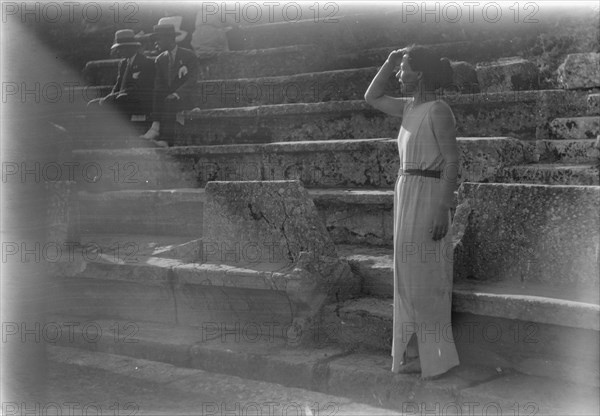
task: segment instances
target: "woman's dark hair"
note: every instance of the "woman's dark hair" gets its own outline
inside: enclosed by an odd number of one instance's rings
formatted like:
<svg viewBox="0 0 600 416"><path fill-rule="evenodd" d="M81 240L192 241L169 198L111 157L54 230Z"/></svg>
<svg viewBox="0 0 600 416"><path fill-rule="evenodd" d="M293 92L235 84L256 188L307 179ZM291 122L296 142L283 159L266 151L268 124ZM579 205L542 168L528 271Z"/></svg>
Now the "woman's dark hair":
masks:
<svg viewBox="0 0 600 416"><path fill-rule="evenodd" d="M443 58L437 53L426 47L413 45L407 48L405 54L408 55L410 66L413 71L423 72L423 80L425 90L435 90L453 85L453 71L450 62L447 58Z"/></svg>

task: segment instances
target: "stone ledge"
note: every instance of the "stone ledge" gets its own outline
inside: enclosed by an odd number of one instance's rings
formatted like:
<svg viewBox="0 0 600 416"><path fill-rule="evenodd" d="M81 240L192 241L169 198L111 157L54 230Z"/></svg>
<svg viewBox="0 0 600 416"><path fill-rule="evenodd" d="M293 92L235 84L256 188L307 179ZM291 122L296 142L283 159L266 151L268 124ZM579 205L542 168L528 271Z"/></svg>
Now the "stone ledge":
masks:
<svg viewBox="0 0 600 416"><path fill-rule="evenodd" d="M544 383L544 391L529 396L526 400L536 403L540 412L568 409L574 396L566 400L562 395L554 396L552 392L572 393L577 387L580 409L597 409L597 391L589 387L570 385L562 381L516 374L508 370L498 373L493 369L476 366L462 365L438 380L422 381L415 374L399 375L391 373L391 357L386 353L349 353L339 348L331 347L315 349L285 349L280 342L235 342L231 336L226 341L207 342L202 333L188 328L139 322L138 331L128 342L115 342L110 328L114 326L115 321L98 321L103 335L93 345L79 337L70 343L61 338L60 347L50 347L50 359L60 362L97 367L104 370L167 383L173 387L193 391L197 383L189 383L195 378L190 369L200 369L303 388L330 394L338 394L372 405L417 412L423 402L438 403L442 407L467 409L464 402L471 402L471 412L493 402L490 389L478 387L486 382L507 381L495 394L510 396L526 390L528 383ZM514 403L500 402L499 406L507 413L514 411ZM52 319L57 322L72 321L71 317L56 316ZM356 414L375 414L372 409L363 407ZM341 402L340 407L344 414L354 414L347 412L349 403ZM161 366L137 359L151 360L166 364ZM211 379L218 384L223 382L217 374ZM120 354L119 358L102 353ZM92 357L86 350L96 351ZM202 373L200 380L206 380L206 375ZM511 389L511 381L515 386L514 394ZM184 368L174 369L169 364ZM378 409L377 414L388 414ZM138 370L131 373L133 366Z"/></svg>
<svg viewBox="0 0 600 416"><path fill-rule="evenodd" d="M217 109L195 109L184 112L184 126L178 124L175 143L179 146L222 144L265 143L269 142L367 138L395 136L401 123L401 118L388 116L370 106L362 100L317 102ZM450 95L443 96L452 106L457 120L457 135L462 136L511 136L527 140L549 138L549 122L558 117L578 117L587 111L587 94L579 91L543 90L539 91L517 91L502 93ZM85 146L94 146L84 119L80 120L73 115L82 114L84 107L78 106L66 121L74 137L87 137L84 141ZM98 137L100 146L107 146L104 138Z"/></svg>
<svg viewBox="0 0 600 416"><path fill-rule="evenodd" d="M201 80L217 80L241 78L255 78L298 74L312 72L351 69L381 66L391 51L397 49L399 45L361 50L361 52L332 54L330 48L310 44L308 45L294 45L260 49L217 52L215 57L201 61ZM491 39L482 42L462 41L431 44L428 47L455 61L465 60L469 62L475 62L492 59L500 46L505 52L514 54L519 52L518 47L505 39ZM86 81L92 85L108 85L115 82L119 59L89 60L83 71ZM478 92L478 85L471 85L472 89L464 89L470 92ZM475 75L474 82L478 82Z"/></svg>
<svg viewBox="0 0 600 416"><path fill-rule="evenodd" d="M600 185L600 177L599 166L597 163L577 164L564 164L556 163L552 164L544 163L521 165L510 166L499 170L496 180L503 183L524 184L538 184L558 186L562 185L583 186L596 186Z"/></svg>
<svg viewBox="0 0 600 416"><path fill-rule="evenodd" d="M595 147L595 139L583 140L546 140L536 141L533 151L534 155L534 161L543 163L554 162L558 162L567 164L571 163L580 164L597 162L600 158L600 149Z"/></svg>
<svg viewBox="0 0 600 416"><path fill-rule="evenodd" d="M277 415L288 414L291 407L298 414L318 414L333 411L349 416L378 415L384 416L399 415L398 412L355 402L355 399L330 395L308 390L311 386L307 377L313 377L317 370L307 363L302 362L302 352L305 359L314 360L315 366L320 363L320 356L315 353L309 356L305 351L287 356L276 349L273 353L277 360L263 360L263 355L245 355L240 351L230 354L233 363L241 363L243 369L257 369L271 382L257 381L257 374L252 378L241 378L241 371L232 376L198 369L187 363L181 366L138 358L128 358L123 355L123 347L111 354L104 352L92 352L70 347L49 347L50 362L77 367L75 374L84 372L89 380L106 375L112 382L132 384L136 388L125 391L134 392L130 403L137 402L140 413L157 415L170 413L179 415L206 414L228 414L233 408L245 415L250 408L252 413ZM168 406L161 406L162 412L146 405L139 397L148 397L152 392L139 395L140 385L160 390L161 394L174 394L175 411ZM96 395L92 392L89 397L100 400L93 402L98 407L104 404L102 390ZM170 354L186 355L172 349L166 348ZM277 384L273 378L278 376L287 380ZM216 360L216 365L226 365L225 360ZM333 354L331 350L322 351L322 356ZM141 356L141 350L136 348L137 356ZM274 367L267 371L268 364ZM162 357L165 362L170 357ZM252 366L252 358L257 360ZM118 385L114 391L120 391ZM294 385L294 375L297 379Z"/></svg>
<svg viewBox="0 0 600 416"><path fill-rule="evenodd" d="M336 70L256 78L223 79L203 80L198 82L194 99L197 106L203 109L214 108L229 108L261 105L273 105L293 103L312 103L333 101L356 100L362 98L370 82L377 72L377 67ZM398 81L390 75L387 85L386 91L391 94L398 91Z"/></svg>
<svg viewBox="0 0 600 416"><path fill-rule="evenodd" d="M388 116L376 110L361 100L331 102L270 105L258 107L243 107L227 109L196 109L186 112L185 125L178 131L177 145L246 143L365 138L395 136L401 123L400 118ZM452 107L457 120L457 135L462 136L511 136L527 140L548 138L550 121L557 117L576 116L585 113L587 107L586 94L579 91L543 90L539 91L516 91L504 93L449 95L443 97Z"/></svg>
<svg viewBox="0 0 600 416"><path fill-rule="evenodd" d="M281 273L274 270L268 271L269 267L261 267L266 270L254 269L251 262L241 261L236 265L215 264L188 262L171 258L140 256L136 255L128 259L127 253L121 253L121 258L115 258L116 255L106 253L97 260L86 262L85 269L72 277L79 279L91 279L109 282L114 281L128 282L143 285L171 287L189 284L193 285L268 290L285 290L285 282ZM276 263L277 270L281 270L281 263Z"/></svg>
<svg viewBox="0 0 600 416"><path fill-rule="evenodd" d="M153 251L147 251L145 242L149 237L156 243L173 238L180 242L181 247L172 249L185 253L191 247L184 247L190 240L201 238L201 222L197 214L202 210L205 198L203 187L186 190L153 191L145 190L114 191L97 194L80 192L79 197L83 207L81 220L83 232L94 235L102 233L127 234L122 237L115 237L116 241L136 242L141 254L152 256L159 256ZM393 198L393 190L363 190L309 189L308 193L312 197L335 243L357 243L362 242L379 245L391 244L392 235L385 230L391 229ZM136 215L123 216L122 212L132 212ZM183 197L176 196L179 191L187 195ZM144 235L149 233L153 233L152 238ZM181 240L187 236L187 240ZM99 239L94 240L97 244Z"/></svg>
<svg viewBox="0 0 600 416"><path fill-rule="evenodd" d="M467 31L463 25L453 22L435 19L425 21L417 14L407 17L399 6L396 10L375 15L365 13L339 16L335 16L335 24L305 19L296 21L254 25L240 28L240 41L234 49L253 49L297 44L316 43L323 43L323 39L327 39L327 45L334 51L353 51L357 49L372 48L393 44L404 45L408 43L425 44L460 41L467 39L475 39L480 42L506 35L507 25L491 25L478 17L470 21ZM520 25L514 23L508 26L510 31L515 37L534 38L538 25ZM463 19L465 14L463 9Z"/></svg>
<svg viewBox="0 0 600 416"><path fill-rule="evenodd" d="M196 109L185 112L189 119L199 118L204 119L208 117L250 117L260 115L304 114L363 110L378 111L361 99L311 103L292 103L284 105L269 105L215 109ZM440 95L439 99L444 99L451 105L469 105L474 104L479 105L484 104L538 101L549 101L552 105L569 100L574 102L578 110L585 111L587 104L587 93L574 91L557 90L524 90L467 94L452 94Z"/></svg>
<svg viewBox="0 0 600 416"><path fill-rule="evenodd" d="M194 186L205 186L209 181L301 180L306 187L388 188L394 185L399 167L396 139L358 139L350 140L308 141L259 144L178 147L166 149L130 149L118 150L74 151L75 156L82 161L106 161L101 163L103 171L110 172L111 166L120 161L135 162L135 177L126 185L130 188L141 188L154 186L162 181L167 188L173 183L186 181ZM522 141L508 137L460 137L458 141L460 157L459 181L492 181L502 168L526 162L526 155Z"/></svg>
<svg viewBox="0 0 600 416"><path fill-rule="evenodd" d="M520 284L496 283L492 281L483 280L477 283L471 283L463 281L455 281L453 292L453 311L481 315L568 326L587 329L600 330L600 323L597 318L600 313L600 298L593 290L584 288L576 289L569 287L562 288L530 283ZM371 295L391 298L393 294L393 250L389 248L372 248L348 245L340 245L338 250L352 266L362 279L363 292ZM375 305L370 313L375 316L391 318L390 309Z"/></svg>
<svg viewBox="0 0 600 416"><path fill-rule="evenodd" d="M598 360L595 352L598 347L598 330L564 326L560 323L554 324L523 320L491 315L478 315L460 310L465 299L472 304L486 301L484 297L475 301L470 291L463 299L460 288L456 288L453 297L452 327L416 328L418 337L448 337L452 334L458 350L461 363L494 366L503 372L512 369L528 374L558 378L593 386L600 386L600 375L597 370ZM324 311L321 324L322 336L330 342L361 351L387 351L391 349L393 334L393 300L367 297L328 305ZM579 339L583 344L575 345L568 351L563 350L573 339ZM587 311L597 323L598 312ZM548 311L537 309L541 316ZM559 374L557 368L566 370Z"/></svg>
<svg viewBox="0 0 600 416"><path fill-rule="evenodd" d="M546 297L544 287L522 289L518 288L507 288L503 290L493 286L490 291L485 286L480 288L472 285L465 285L458 283L453 290L453 311L470 313L478 315L488 316L572 327L585 329L600 330L600 304L596 303L590 303Z"/></svg>
<svg viewBox="0 0 600 416"><path fill-rule="evenodd" d="M590 117L581 117L559 118L554 119L550 124L551 132L554 137L558 139L565 139L569 140L582 139L595 139L600 133L600 117L596 116L592 116Z"/></svg>

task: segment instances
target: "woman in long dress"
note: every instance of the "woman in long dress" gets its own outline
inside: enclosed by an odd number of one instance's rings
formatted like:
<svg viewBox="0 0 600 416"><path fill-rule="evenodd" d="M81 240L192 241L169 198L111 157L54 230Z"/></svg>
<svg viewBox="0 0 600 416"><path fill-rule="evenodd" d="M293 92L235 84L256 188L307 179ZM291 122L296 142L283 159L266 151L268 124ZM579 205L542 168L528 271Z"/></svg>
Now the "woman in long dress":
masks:
<svg viewBox="0 0 600 416"><path fill-rule="evenodd" d="M400 168L394 195L394 317L392 354L392 372L421 372L422 377L429 378L441 375L459 363L451 329L451 306L453 267L453 256L451 238L451 208L454 202L458 165L458 153L454 116L449 106L438 97L438 89L452 83L452 70L449 61L424 47L414 46L392 52L373 80L365 95L365 100L377 109L394 116L402 116L402 124L398 138ZM399 67L395 77L400 81L403 94L411 99L393 97L383 94L389 77Z"/></svg>

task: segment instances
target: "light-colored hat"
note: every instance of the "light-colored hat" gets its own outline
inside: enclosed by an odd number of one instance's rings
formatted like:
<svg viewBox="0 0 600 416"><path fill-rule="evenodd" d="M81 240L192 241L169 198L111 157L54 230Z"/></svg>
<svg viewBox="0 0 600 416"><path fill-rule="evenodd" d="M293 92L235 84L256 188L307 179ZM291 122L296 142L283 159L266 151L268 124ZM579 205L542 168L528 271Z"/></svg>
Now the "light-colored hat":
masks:
<svg viewBox="0 0 600 416"><path fill-rule="evenodd" d="M119 47L126 46L131 46L140 47L141 43L137 41L134 35L134 31L130 29L123 29L115 32L115 36L113 45L111 47L111 51Z"/></svg>
<svg viewBox="0 0 600 416"><path fill-rule="evenodd" d="M166 28L167 25L171 25L174 27L174 31L176 35L175 41L178 43L184 40L187 36L187 32L181 30L182 19L183 20L182 16L170 16L161 18L158 22L154 27L154 35L170 34L170 31L163 31L162 27L164 26Z"/></svg>

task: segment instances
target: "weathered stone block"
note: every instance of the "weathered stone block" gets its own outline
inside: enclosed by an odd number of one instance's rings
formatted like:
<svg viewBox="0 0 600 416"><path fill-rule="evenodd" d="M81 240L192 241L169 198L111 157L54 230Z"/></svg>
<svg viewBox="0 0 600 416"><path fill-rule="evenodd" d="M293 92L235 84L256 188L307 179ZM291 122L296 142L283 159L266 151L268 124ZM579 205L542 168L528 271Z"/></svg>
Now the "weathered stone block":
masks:
<svg viewBox="0 0 600 416"><path fill-rule="evenodd" d="M540 140L535 142L533 151L535 155L534 161L539 162L589 163L597 161L600 157L600 149L595 147L595 140L589 139L587 140Z"/></svg>
<svg viewBox="0 0 600 416"><path fill-rule="evenodd" d="M334 245L310 197L299 181L251 181L247 182L209 182L206 187L203 245L211 252L204 252L206 263L226 264L256 270L273 271L271 279L274 289L284 291L292 304L294 324L290 330L302 332L312 326L312 320L326 299L334 294L343 298L359 289L358 279L353 276L347 263L339 259ZM294 334L289 334L289 338L294 338Z"/></svg>
<svg viewBox="0 0 600 416"><path fill-rule="evenodd" d="M511 91L534 90L538 88L538 79L539 71L535 64L522 58L514 57L509 58L505 58L489 63L483 63L477 64L476 70L480 89L484 92L502 92Z"/></svg>
<svg viewBox="0 0 600 416"><path fill-rule="evenodd" d="M209 182L206 187L205 215L203 239L205 244L213 242L229 247L240 245L246 247L247 255L236 261L218 260L224 264L271 262L283 265L295 263L302 251L333 257L337 256L334 245L318 215L314 204L299 181L251 181L243 182L233 181L231 182ZM273 247L272 253L264 247ZM253 257L260 254L260 258Z"/></svg>
<svg viewBox="0 0 600 416"><path fill-rule="evenodd" d="M591 117L581 117L559 118L554 119L550 124L551 132L556 139L594 139L600 132L600 117L593 116Z"/></svg>
<svg viewBox="0 0 600 416"><path fill-rule="evenodd" d="M585 53L569 54L563 63L558 69L558 82L566 89L589 88L600 87L600 53L591 53Z"/></svg>
<svg viewBox="0 0 600 416"><path fill-rule="evenodd" d="M600 227L600 188L589 186L558 186L503 184L483 184L463 183L459 191L459 202L468 201L471 211L462 241L455 253L455 274L457 280L475 280L521 282L539 282L551 285L599 289L599 262L600 238L597 231Z"/></svg>

